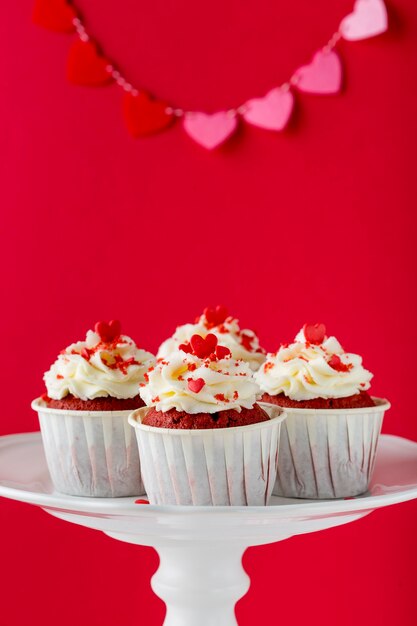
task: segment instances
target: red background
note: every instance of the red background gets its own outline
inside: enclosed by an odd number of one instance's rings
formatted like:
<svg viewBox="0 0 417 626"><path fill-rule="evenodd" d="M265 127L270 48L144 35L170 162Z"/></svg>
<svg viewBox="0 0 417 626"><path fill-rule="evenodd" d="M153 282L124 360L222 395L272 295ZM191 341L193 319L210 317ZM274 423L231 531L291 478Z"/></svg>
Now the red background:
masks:
<svg viewBox="0 0 417 626"><path fill-rule="evenodd" d="M220 151L209 154L186 137L180 125L155 137L134 141L126 132L120 112L120 92L115 86L95 89L73 87L65 81L65 63L70 37L48 32L31 25L31 0L4 5L0 42L2 93L0 101L2 232L1 236L2 288L6 303L1 310L3 407L0 434L37 430L37 421L28 404L43 388L41 378L60 348L81 337L97 318L121 318L125 332L152 351L178 324L193 319L206 304L225 303L244 325L257 329L264 347L274 349L279 341L291 339L305 320L322 320L349 350L363 353L366 366L375 373L373 392L388 397L393 403L383 430L417 440L417 419L409 403L415 389L416 326L415 259L416 234L415 199L417 8L414 0L390 0L391 31L382 37L358 43L342 42L339 49L346 69L345 92L337 97L297 96L297 112L289 130L278 135L247 126ZM324 44L352 5L351 0L301 0L291 3L268 0L213 0L209 3L181 0L147 3L134 0L78 0L91 30L132 82L181 107L212 111L239 104L282 82ZM409 626L416 623L415 574L417 501L382 510L354 524L247 551L243 561L253 585L236 610L241 626L287 624ZM161 624L165 605L152 594L148 581L158 564L153 550L124 545L96 532L55 520L32 506L1 500L1 626L88 624L94 626Z"/></svg>

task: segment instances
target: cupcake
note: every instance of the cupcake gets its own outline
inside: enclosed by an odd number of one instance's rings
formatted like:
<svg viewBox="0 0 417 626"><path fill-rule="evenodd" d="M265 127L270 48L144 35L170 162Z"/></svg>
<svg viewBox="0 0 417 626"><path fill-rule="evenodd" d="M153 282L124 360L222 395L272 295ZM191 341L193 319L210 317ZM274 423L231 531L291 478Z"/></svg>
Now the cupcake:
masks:
<svg viewBox="0 0 417 626"><path fill-rule="evenodd" d="M265 360L265 350L260 347L258 337L254 331L247 329L240 330L238 319L229 315L227 309L223 305L215 308L206 308L201 316L197 318L194 324L187 324L177 327L172 337L164 341L159 348L157 358L166 358L182 344L189 341L193 335L197 334L204 337L209 333L214 334L222 346L228 347L234 359L240 359L248 363L253 371L257 370Z"/></svg>
<svg viewBox="0 0 417 626"><path fill-rule="evenodd" d="M216 505L264 505L268 503L275 482L280 425L284 417L283 410L272 405L258 405L256 401L259 390L249 363L234 358L228 347L219 345L216 335L209 333L205 337L196 334L163 359L158 359L157 364L146 374L147 383L141 387L140 394L147 406L134 412L128 421L135 427L142 465L142 474L149 501L154 504Z"/></svg>
<svg viewBox="0 0 417 626"><path fill-rule="evenodd" d="M32 406L38 413L47 462L54 486L60 492L78 496L111 497L143 494L137 446L127 420L132 410L144 405L139 393L139 386L145 379L147 369L155 363L155 356L137 347L134 341L121 333L120 323L114 320L108 323L99 321L93 330L88 331L85 340L72 344L63 350L44 377L47 393L32 402Z"/></svg>
<svg viewBox="0 0 417 626"><path fill-rule="evenodd" d="M371 397L368 392L373 375L363 367L361 356L345 352L336 337L327 337L324 324L305 324L292 344L283 344L277 352L268 354L266 361L255 375L263 393L261 400L285 408L287 419L283 425L280 442L278 471L274 494L289 497L312 498L335 498L356 496L366 491L373 472L376 449L384 413L391 405L385 400Z"/></svg>

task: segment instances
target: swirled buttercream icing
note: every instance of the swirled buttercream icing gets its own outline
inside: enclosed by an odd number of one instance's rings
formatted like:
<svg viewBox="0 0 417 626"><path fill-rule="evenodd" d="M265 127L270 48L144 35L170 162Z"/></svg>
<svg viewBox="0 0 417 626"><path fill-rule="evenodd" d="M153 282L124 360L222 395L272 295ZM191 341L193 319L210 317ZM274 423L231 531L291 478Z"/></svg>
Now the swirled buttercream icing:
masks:
<svg viewBox="0 0 417 626"><path fill-rule="evenodd" d="M256 374L255 378L263 391L271 395L284 394L292 400L300 401L318 398L341 398L350 396L369 389L373 375L362 366L362 358L358 355L345 352L336 338L332 336L326 337L324 324L309 325L306 324L296 336L294 343L282 345L276 353L269 353L265 362Z"/></svg>
<svg viewBox="0 0 417 626"><path fill-rule="evenodd" d="M244 361L235 359L227 347L218 345L217 337L209 332L205 337L193 334L190 341L180 345L165 358L159 358L154 368L151 367L146 376L147 384L141 386L140 395L146 405L153 406L159 411L165 412L174 409L190 414L205 413L214 413L231 408L239 412L244 408L251 409L255 403L260 390L254 379L250 365Z"/></svg>
<svg viewBox="0 0 417 626"><path fill-rule="evenodd" d="M177 327L173 336L164 341L159 348L156 358L166 358L183 343L190 340L194 334L198 334L204 337L209 333L213 334L217 337L220 344L229 348L233 358L243 360L250 364L251 370L256 371L265 360L265 350L260 347L258 337L254 331L247 329L241 330L237 319L229 315L226 308L218 305L215 309L206 308L201 316L197 318L194 324L187 324Z"/></svg>
<svg viewBox="0 0 417 626"><path fill-rule="evenodd" d="M59 400L70 394L82 400L87 400L109 396L121 399L133 398L138 395L140 383L144 381L145 372L155 363L155 357L150 353L137 347L134 341L130 337L119 334L120 324L116 322L107 323L100 322L95 325L95 331L88 330L85 341L73 343L63 350L44 377L48 396L53 399Z"/></svg>

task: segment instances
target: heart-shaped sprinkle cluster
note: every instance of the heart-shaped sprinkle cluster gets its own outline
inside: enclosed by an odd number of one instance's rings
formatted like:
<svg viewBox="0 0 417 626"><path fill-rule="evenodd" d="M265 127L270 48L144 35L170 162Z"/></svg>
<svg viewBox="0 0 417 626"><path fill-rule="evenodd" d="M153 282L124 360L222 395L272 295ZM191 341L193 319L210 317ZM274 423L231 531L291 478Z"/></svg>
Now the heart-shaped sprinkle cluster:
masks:
<svg viewBox="0 0 417 626"><path fill-rule="evenodd" d="M309 324L306 323L303 328L304 335L307 342L316 345L322 344L326 336L326 328L323 323Z"/></svg>
<svg viewBox="0 0 417 626"><path fill-rule="evenodd" d="M217 337L210 332L205 338L200 335L195 334L191 337L190 342L184 343L179 345L179 349L186 353L196 355L198 358L205 359L209 358L213 361L225 358L231 354L229 348L219 345Z"/></svg>
<svg viewBox="0 0 417 626"><path fill-rule="evenodd" d="M96 323L94 328L95 332L99 335L100 339L103 343L110 343L114 341L120 337L121 329L121 325L119 320L111 320L110 322L100 321Z"/></svg>
<svg viewBox="0 0 417 626"><path fill-rule="evenodd" d="M203 313L207 321L210 326L217 326L221 324L225 321L228 316L228 311L226 307L218 304L215 308L208 308L210 307L205 308Z"/></svg>

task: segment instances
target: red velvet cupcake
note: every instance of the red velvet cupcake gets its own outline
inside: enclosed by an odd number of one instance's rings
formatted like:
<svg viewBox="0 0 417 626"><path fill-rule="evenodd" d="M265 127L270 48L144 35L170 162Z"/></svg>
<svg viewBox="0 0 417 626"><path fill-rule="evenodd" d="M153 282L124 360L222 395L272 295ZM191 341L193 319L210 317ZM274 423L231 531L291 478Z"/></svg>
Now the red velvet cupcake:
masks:
<svg viewBox="0 0 417 626"><path fill-rule="evenodd" d="M38 413L47 460L53 483L58 491L74 495L108 497L139 495L143 492L137 448L127 421L131 411L144 404L138 393L140 383L144 381L147 369L156 361L153 355L137 347L133 340L120 333L120 322L97 322L94 331L88 331L85 341L75 343L63 350L44 378L48 392L31 404Z"/></svg>
<svg viewBox="0 0 417 626"><path fill-rule="evenodd" d="M146 384L142 386L140 393L148 407L136 411L129 420L136 430L146 491L152 504L240 505L264 505L268 502L275 480L280 423L283 419L282 410L272 406L261 407L256 402L259 389L248 363L233 358L229 349L218 344L217 337L210 333L203 337L195 334L168 357L158 360L156 366L148 371Z"/></svg>
<svg viewBox="0 0 417 626"><path fill-rule="evenodd" d="M288 497L327 498L354 496L366 491L372 474L377 443L385 410L390 406L386 401L372 398L368 393L372 374L363 367L361 357L355 354L346 353L335 337L327 337L324 324L306 324L291 344L283 344L278 351L267 355L267 359L255 376L261 388L263 401L285 408L288 417L282 429L277 477L274 493Z"/></svg>

